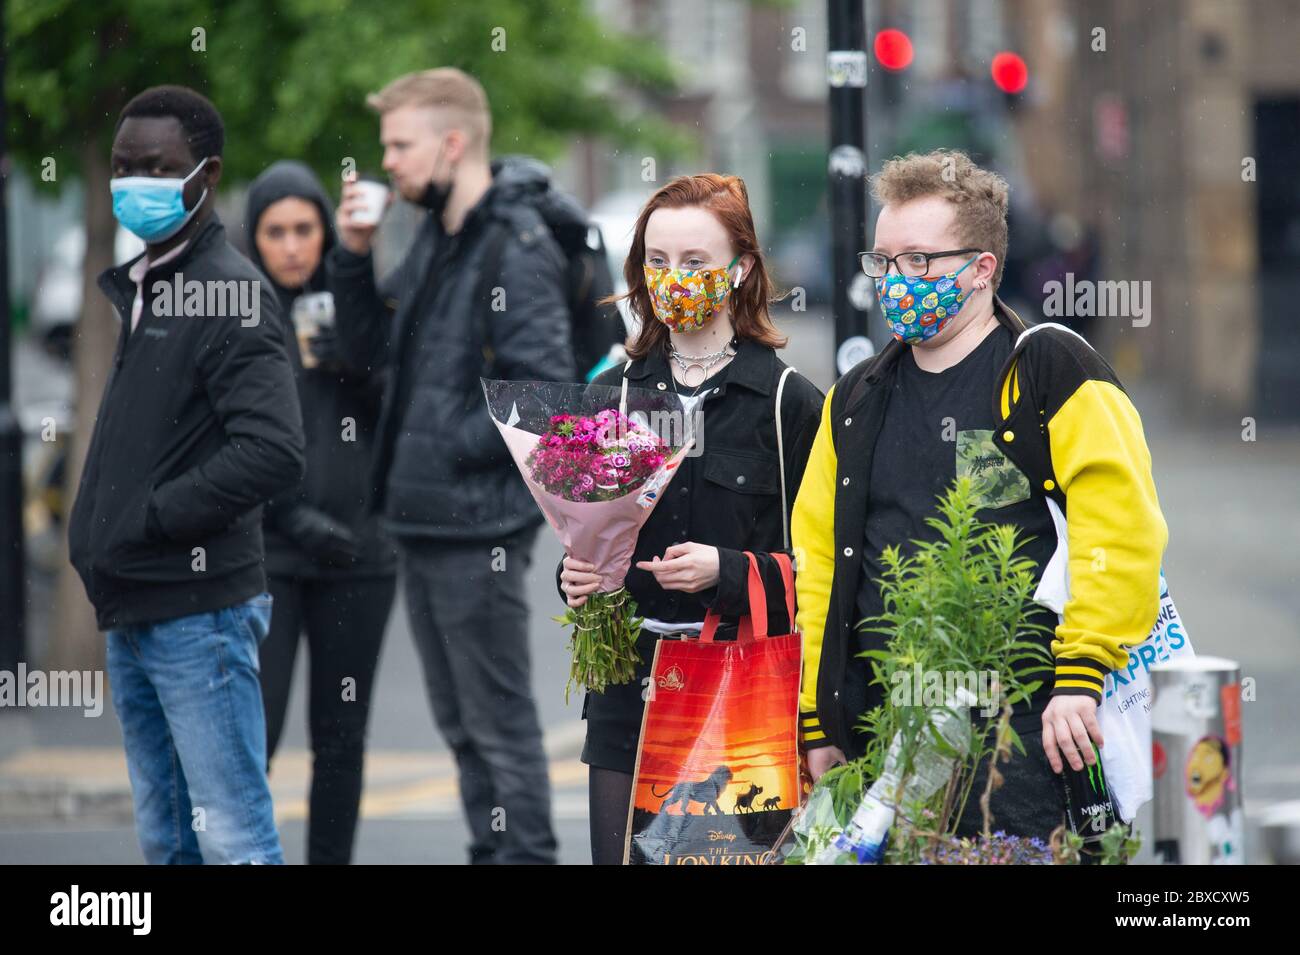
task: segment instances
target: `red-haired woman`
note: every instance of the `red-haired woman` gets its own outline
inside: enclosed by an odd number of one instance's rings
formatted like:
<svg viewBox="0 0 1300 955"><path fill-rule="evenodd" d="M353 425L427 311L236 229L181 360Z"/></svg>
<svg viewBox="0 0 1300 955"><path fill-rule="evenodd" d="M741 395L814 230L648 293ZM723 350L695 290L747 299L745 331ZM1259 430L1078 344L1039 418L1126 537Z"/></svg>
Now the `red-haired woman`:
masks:
<svg viewBox="0 0 1300 955"><path fill-rule="evenodd" d="M645 620L638 647L643 663L634 682L587 694L582 712L588 728L581 760L588 764L592 856L595 864L621 863L643 706L642 694L657 640L698 634L709 608L733 619L746 608L747 550L757 553L769 590L772 633L787 624L779 572L768 554L788 549L788 519L820 417L823 395L811 382L782 363L775 351L786 344L768 313L773 290L759 248L744 183L737 177L707 174L675 178L656 192L639 215L625 269L628 302L640 325L627 350L632 361L603 372L593 384L619 386L625 376L630 386L677 393L700 429L699 447L688 456L639 534L626 584ZM600 583L591 563L566 556L557 572L558 585L570 606L581 606Z"/></svg>

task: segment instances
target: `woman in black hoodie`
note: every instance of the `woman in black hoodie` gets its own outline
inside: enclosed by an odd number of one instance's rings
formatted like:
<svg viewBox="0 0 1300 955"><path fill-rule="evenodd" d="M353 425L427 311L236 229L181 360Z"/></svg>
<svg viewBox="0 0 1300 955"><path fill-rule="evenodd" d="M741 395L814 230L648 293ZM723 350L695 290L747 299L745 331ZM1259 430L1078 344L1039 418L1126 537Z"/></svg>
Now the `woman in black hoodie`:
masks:
<svg viewBox="0 0 1300 955"><path fill-rule="evenodd" d="M309 721L313 761L307 852L308 864L347 863L351 857L361 795L365 739L374 675L395 589L396 553L367 507L369 465L382 388L376 375L349 365L328 329L301 340L295 333L294 310L310 309L317 315L333 312L324 277L324 255L335 242L328 198L316 176L302 162L280 161L267 168L250 186L246 218L251 259L269 278L279 299L287 344L302 407L308 465L301 484L267 504L264 516L266 568L273 605L271 629L259 652L268 734L268 760L273 757L283 726L299 638L305 633L310 652Z"/></svg>

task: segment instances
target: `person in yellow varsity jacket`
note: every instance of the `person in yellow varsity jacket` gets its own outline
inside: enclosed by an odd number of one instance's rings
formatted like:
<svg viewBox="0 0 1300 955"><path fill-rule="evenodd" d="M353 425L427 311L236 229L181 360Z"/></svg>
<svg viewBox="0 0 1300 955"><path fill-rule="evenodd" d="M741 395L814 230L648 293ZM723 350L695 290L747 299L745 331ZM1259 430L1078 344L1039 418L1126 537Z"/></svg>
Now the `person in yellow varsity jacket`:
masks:
<svg viewBox="0 0 1300 955"><path fill-rule="evenodd" d="M1097 715L1106 672L1127 663L1127 647L1146 639L1158 613L1158 575L1167 538L1140 418L1110 366L1084 340L1061 326L1030 328L995 295L1007 249L1008 185L960 152L940 151L891 159L872 183L880 208L873 251L860 254L863 270L874 279L894 342L841 377L828 394L792 517L792 541L799 560L797 626L804 636L804 670L800 704L801 738L814 779L839 760L862 755L866 743L858 717L884 700L859 652L882 645L884 637L858 629L864 618L881 613L882 550L891 544L913 553L915 540L935 540L937 532L924 521L935 513L936 498L959 476L971 476L983 498L980 520L1013 524L1028 541L1021 553L1045 568L1059 544L1049 502L1066 518L1070 596L1060 617L1043 607L1032 619L1044 624L1056 673L1035 675L1044 685L1011 716L1027 755L1014 754L991 805L996 827L1014 835L1047 837L1064 816L1055 776L1067 764L1077 770L1097 760L1089 740L1103 746ZM982 825L978 805L971 799L957 832L974 835ZM983 766L974 785L983 789Z"/></svg>

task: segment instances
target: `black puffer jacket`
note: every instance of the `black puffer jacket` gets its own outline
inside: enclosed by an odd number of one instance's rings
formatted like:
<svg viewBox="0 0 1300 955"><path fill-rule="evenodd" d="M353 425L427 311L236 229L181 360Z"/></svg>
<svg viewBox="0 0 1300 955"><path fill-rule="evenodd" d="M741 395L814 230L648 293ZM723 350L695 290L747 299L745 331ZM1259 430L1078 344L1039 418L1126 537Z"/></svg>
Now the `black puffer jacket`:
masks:
<svg viewBox="0 0 1300 955"><path fill-rule="evenodd" d="M297 161L283 160L268 167L249 187L245 219L250 257L265 273L266 269L255 240L259 220L269 206L290 196L310 201L318 208L325 231L322 263L303 288L285 289L267 274L281 307L283 332L301 403L306 444L306 474L301 482L269 503L263 516L267 572L272 575L311 578L378 576L396 573L396 551L391 541L379 530L377 517L369 512L367 478L383 387L383 371L353 366L346 351L340 348L336 360L305 369L292 320L293 301L303 294L326 289L324 256L336 243L331 205L322 185L308 166ZM352 558L328 560L300 526L328 518L357 540L357 555Z"/></svg>
<svg viewBox="0 0 1300 955"><path fill-rule="evenodd" d="M339 244L328 255L328 281L334 294L342 345L362 367L391 366L372 473L375 507L382 511L387 529L401 537L453 540L497 540L543 520L488 413L479 377L519 380L574 380L564 258L537 211L523 199L545 172L539 165L521 162L501 165L489 190L469 212L459 233L447 235L438 216L429 215L402 264L377 287L371 256L357 256ZM486 246L494 229L508 229L498 276L482 276ZM482 342L475 315L486 315L489 341Z"/></svg>

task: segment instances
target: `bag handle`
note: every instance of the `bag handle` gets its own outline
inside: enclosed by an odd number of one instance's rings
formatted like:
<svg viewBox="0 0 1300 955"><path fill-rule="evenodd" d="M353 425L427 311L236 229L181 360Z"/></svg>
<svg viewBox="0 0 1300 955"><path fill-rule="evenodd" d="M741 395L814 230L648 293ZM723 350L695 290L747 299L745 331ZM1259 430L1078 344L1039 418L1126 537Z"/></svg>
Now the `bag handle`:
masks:
<svg viewBox="0 0 1300 955"><path fill-rule="evenodd" d="M759 571L756 554L744 551L749 565L747 581L748 614L740 618L737 642L747 642L764 639L769 635L768 628L767 594L763 579ZM768 555L776 561L781 573L789 624L793 629L795 612L794 577L789 555L777 551ZM699 638L701 642L713 642L722 615L710 609L706 614L704 624Z"/></svg>
<svg viewBox="0 0 1300 955"><path fill-rule="evenodd" d="M699 637L700 642L713 643L716 631L723 617L711 608L706 613L702 628ZM738 641L753 640L752 627L749 616L743 616L739 622Z"/></svg>
<svg viewBox="0 0 1300 955"><path fill-rule="evenodd" d="M623 370L621 383L620 404L620 414L626 419L627 396L628 384L627 373L634 360L630 359L625 363Z"/></svg>
<svg viewBox="0 0 1300 955"><path fill-rule="evenodd" d="M790 550L789 522L783 441L782 417L781 412L783 391L786 377L796 369L788 367L781 373L776 394L775 415L776 438L779 461L781 498L781 511L784 549Z"/></svg>

